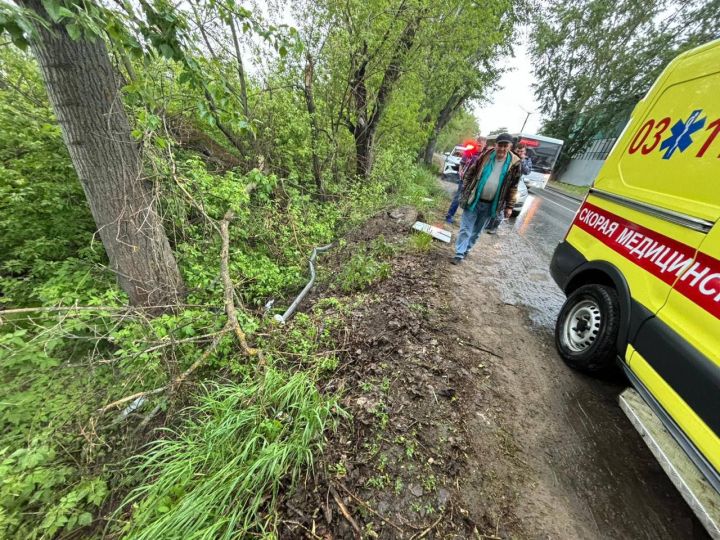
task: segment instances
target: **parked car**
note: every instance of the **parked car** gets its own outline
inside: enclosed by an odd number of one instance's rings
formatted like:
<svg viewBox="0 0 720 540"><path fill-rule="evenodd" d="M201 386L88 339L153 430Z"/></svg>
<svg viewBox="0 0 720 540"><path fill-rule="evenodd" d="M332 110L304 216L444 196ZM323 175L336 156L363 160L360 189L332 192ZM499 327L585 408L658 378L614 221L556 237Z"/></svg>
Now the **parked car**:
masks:
<svg viewBox="0 0 720 540"><path fill-rule="evenodd" d="M466 150L466 147L462 145L458 145L450 152L445 152L445 159L442 172L442 178L445 179L451 176L459 177L459 167L463 154Z"/></svg>
<svg viewBox="0 0 720 540"><path fill-rule="evenodd" d="M523 179L520 179L518 186L518 196L517 201L513 208L512 214L513 218L520 214L528 196L528 189Z"/></svg>

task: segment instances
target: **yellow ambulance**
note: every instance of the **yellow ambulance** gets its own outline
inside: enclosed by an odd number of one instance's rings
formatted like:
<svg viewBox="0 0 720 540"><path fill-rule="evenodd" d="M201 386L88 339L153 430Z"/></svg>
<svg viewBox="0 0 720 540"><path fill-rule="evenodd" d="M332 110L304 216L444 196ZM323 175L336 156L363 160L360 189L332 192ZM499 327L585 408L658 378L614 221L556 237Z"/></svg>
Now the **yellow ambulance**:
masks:
<svg viewBox="0 0 720 540"><path fill-rule="evenodd" d="M633 386L620 396L620 405L713 538L720 537L720 40L680 55L669 65L636 108L575 217L564 241L557 246L551 264L551 274L567 296L557 320L555 335L558 352L569 366L588 373L601 372L619 361Z"/></svg>

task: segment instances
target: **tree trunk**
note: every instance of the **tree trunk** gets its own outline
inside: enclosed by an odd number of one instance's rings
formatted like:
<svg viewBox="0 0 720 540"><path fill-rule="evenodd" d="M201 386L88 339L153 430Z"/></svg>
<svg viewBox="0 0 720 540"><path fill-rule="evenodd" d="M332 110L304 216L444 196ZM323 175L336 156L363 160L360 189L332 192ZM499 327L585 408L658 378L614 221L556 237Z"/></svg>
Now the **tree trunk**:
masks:
<svg viewBox="0 0 720 540"><path fill-rule="evenodd" d="M423 161L428 166L432 164L432 159L439 134L450 121L465 101L469 94L459 96L456 90L448 99L445 105L439 114L434 125L431 133L426 144Z"/></svg>
<svg viewBox="0 0 720 540"><path fill-rule="evenodd" d="M356 159L356 173L359 178L366 179L369 177L371 171L372 161L372 151L374 134L367 129L356 130L355 135Z"/></svg>
<svg viewBox="0 0 720 540"><path fill-rule="evenodd" d="M424 164L430 166L432 163L432 161L435 150L438 137L441 130L434 127L429 137L425 148L423 160Z"/></svg>
<svg viewBox="0 0 720 540"><path fill-rule="evenodd" d="M236 30L235 24L233 19L234 15L230 15L229 20L229 24L236 54L236 59L238 74L240 85L240 97L244 115L248 121L250 115L249 111L247 94L246 77L241 52L240 46Z"/></svg>
<svg viewBox="0 0 720 540"><path fill-rule="evenodd" d="M313 175L318 193L322 198L323 195L322 174L320 160L318 153L318 143L319 133L313 89L314 67L313 58L308 52L306 55L306 64L304 74L304 92L307 110L310 118L311 142L312 163Z"/></svg>
<svg viewBox="0 0 720 540"><path fill-rule="evenodd" d="M156 194L152 183L143 178L140 148L133 139L119 89L117 76L112 67L103 41L72 40L62 25L52 24L50 30L37 25L38 38L32 45L52 106L60 124L64 140L88 201L101 239L108 255L111 270L116 273L119 284L128 295L132 306L175 305L183 296L183 283L159 215L156 210ZM40 0L18 0L19 4L48 19Z"/></svg>

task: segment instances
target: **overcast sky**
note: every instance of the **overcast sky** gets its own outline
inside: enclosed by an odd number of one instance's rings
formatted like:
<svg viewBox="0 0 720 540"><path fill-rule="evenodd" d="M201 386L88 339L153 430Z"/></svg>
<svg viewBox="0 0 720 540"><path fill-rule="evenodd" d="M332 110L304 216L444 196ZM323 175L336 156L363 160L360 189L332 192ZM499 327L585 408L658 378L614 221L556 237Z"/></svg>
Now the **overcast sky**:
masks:
<svg viewBox="0 0 720 540"><path fill-rule="evenodd" d="M531 64L524 39L515 49L515 57L508 57L508 62L514 69L504 74L500 81L498 90L490 97L491 103L474 109L474 113L479 123L481 134L486 135L491 131L500 127L507 127L510 132L519 132L527 115L527 111L532 113L528 119L524 132L529 133L537 133L541 120L531 86L535 79L531 70Z"/></svg>

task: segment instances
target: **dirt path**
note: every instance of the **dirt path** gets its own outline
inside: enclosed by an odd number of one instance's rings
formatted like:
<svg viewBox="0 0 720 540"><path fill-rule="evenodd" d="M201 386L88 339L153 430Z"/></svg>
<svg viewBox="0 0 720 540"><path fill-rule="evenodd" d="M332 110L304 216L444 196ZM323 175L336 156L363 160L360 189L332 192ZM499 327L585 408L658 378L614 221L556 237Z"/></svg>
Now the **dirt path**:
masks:
<svg viewBox="0 0 720 540"><path fill-rule="evenodd" d="M508 512L517 522L508 524L507 534L535 538L691 538L694 526L691 514L617 406L616 397L626 383L619 375L615 380L598 381L570 371L555 353L550 326L563 299L525 240L506 227L499 236L484 235L465 264L447 270L447 289L451 310L462 315L457 323L451 325L459 334L482 344L499 356L474 357L457 348L456 357L469 368L478 360L489 367L489 375L467 391L464 417L471 446L484 449L468 459L466 488L460 494L476 520L488 512L485 504L472 504L501 493L508 499ZM489 453L494 457L489 461L482 458Z"/></svg>
<svg viewBox="0 0 720 540"><path fill-rule="evenodd" d="M626 383L621 379L598 381L573 373L559 360L552 342L552 324L563 298L548 276L547 265L525 239L506 226L498 236L485 235L462 266L450 266L451 246L435 244L427 254L402 247L393 259L391 276L366 292L347 317L341 345L346 352L326 389L343 394L342 406L352 415L329 439L312 482L305 485L285 503L283 538L556 538L560 539L597 538L666 539L692 538L697 528L690 512L618 407L615 399ZM408 234L407 227L388 215L379 216L348 242L348 250L382 232L386 240L402 245Z"/></svg>

